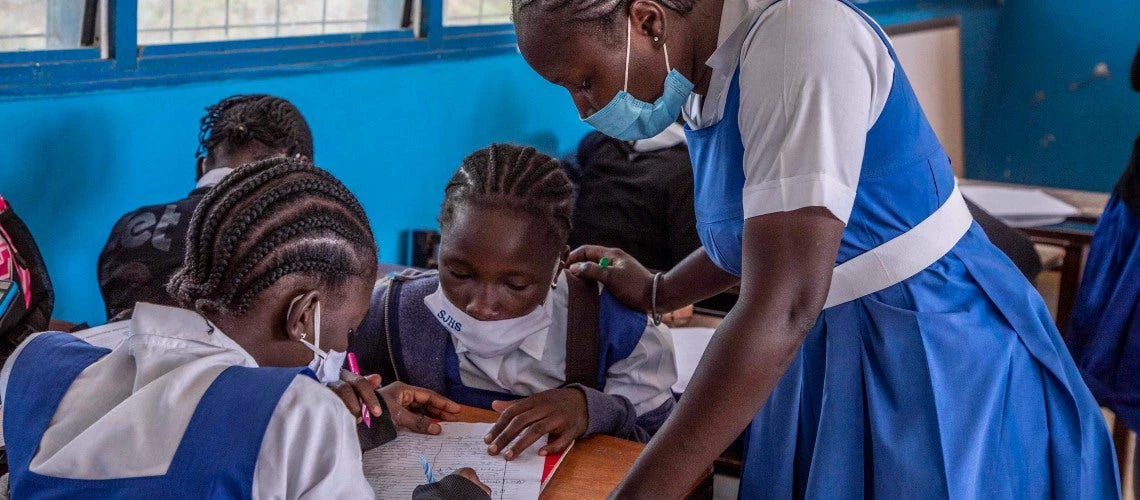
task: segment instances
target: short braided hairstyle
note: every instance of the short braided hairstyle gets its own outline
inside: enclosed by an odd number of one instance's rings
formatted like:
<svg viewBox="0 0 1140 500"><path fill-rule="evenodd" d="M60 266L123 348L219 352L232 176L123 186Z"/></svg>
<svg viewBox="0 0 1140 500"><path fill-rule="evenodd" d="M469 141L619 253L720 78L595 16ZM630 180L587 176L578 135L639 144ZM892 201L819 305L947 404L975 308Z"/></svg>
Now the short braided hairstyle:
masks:
<svg viewBox="0 0 1140 500"><path fill-rule="evenodd" d="M207 108L206 114L200 121L197 157L208 157L221 146L231 149L240 148L255 140L265 145L272 150L282 152L289 156L301 155L312 161L314 157L313 139L308 124L298 109L288 100L265 94L233 95Z"/></svg>
<svg viewBox="0 0 1140 500"><path fill-rule="evenodd" d="M468 155L447 184L439 218L440 225L445 231L452 225L455 211L460 207L474 205L509 208L543 218L559 245L565 245L572 227L573 209L572 195L573 186L558 161L529 147L506 144L494 144Z"/></svg>
<svg viewBox="0 0 1140 500"><path fill-rule="evenodd" d="M204 313L243 314L257 295L287 275L299 273L331 285L341 284L351 276L364 276L376 268L377 249L367 216L359 202L339 180L304 158L274 157L240 167L207 193L194 212L188 231L184 265L172 278L167 287L171 295L183 305Z"/></svg>
<svg viewBox="0 0 1140 500"><path fill-rule="evenodd" d="M512 20L518 25L524 12L538 9L534 13L545 16L560 15L559 20L572 24L592 25L590 32L611 38L619 24L624 28L625 15L628 11L631 0L512 0ZM688 14L694 7L696 0L653 0L658 4L682 15Z"/></svg>

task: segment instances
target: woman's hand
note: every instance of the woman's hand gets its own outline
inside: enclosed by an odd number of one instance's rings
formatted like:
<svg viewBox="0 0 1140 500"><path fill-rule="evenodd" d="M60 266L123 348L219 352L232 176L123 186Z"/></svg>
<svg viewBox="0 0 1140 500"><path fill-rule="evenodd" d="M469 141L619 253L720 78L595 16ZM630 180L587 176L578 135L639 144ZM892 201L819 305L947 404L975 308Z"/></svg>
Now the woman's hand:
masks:
<svg viewBox="0 0 1140 500"><path fill-rule="evenodd" d="M418 433L435 435L441 433L441 427L432 420L457 421L457 413L462 409L460 405L430 390L405 384L401 382L395 382L377 390L380 395L384 400L391 414L391 419L398 428L405 428Z"/></svg>
<svg viewBox="0 0 1140 500"><path fill-rule="evenodd" d="M703 247L696 250L659 279L655 304L652 291L655 276L631 256L619 249L587 245L574 250L568 257L569 272L576 276L602 283L608 291L627 307L653 314L655 305L657 315L680 309L723 292L740 282L739 278L717 267L708 256ZM607 266L603 269L599 263L602 258L607 258Z"/></svg>
<svg viewBox="0 0 1140 500"><path fill-rule="evenodd" d="M552 439L537 452L542 456L560 453L566 449L572 441L583 435L588 427L588 414L585 394L575 387L548 390L514 402L496 401L491 404L494 410L500 412L500 418L485 437L489 454L496 455L518 437L514 445L505 451L504 458L512 460L542 437L549 434Z"/></svg>
<svg viewBox="0 0 1140 500"><path fill-rule="evenodd" d="M327 385L342 401L350 412L356 419L359 424L363 419L361 402L366 406L373 417L378 417L383 413L376 390L380 385L382 378L378 375L363 376L355 374L347 370L341 370L340 381Z"/></svg>
<svg viewBox="0 0 1140 500"><path fill-rule="evenodd" d="M578 277L599 282L621 302L629 307L647 312L652 312L652 287L654 274L650 272L635 259L620 249L589 245L585 245L571 252L567 260L569 272ZM604 269L599 263L603 258L608 261Z"/></svg>

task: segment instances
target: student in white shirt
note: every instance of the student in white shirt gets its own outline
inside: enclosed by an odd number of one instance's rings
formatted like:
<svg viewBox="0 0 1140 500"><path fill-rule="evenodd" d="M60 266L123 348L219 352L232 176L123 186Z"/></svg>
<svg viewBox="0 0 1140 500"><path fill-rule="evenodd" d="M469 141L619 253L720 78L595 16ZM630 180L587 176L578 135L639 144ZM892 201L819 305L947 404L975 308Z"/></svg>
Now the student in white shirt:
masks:
<svg viewBox="0 0 1140 500"><path fill-rule="evenodd" d="M188 310L138 303L126 338L112 349L98 348L67 334L47 333L30 338L11 356L0 375L12 497L84 497L371 498L374 491L363 475L356 423L336 394L321 385L338 381L349 334L365 315L376 270L376 248L367 218L354 196L337 179L303 159L275 158L238 168L208 194L197 208L188 233L186 265L172 279L168 289ZM376 379L354 379L366 401L376 424L394 434L393 425L440 432L424 415L451 420L459 406L429 391L395 383L373 394ZM485 489L468 470L469 480L456 475L417 490L416 498L488 498Z"/></svg>
<svg viewBox="0 0 1140 500"><path fill-rule="evenodd" d="M539 454L558 453L579 436L598 433L647 442L675 405L671 388L676 380L673 346L668 329L649 321L645 313L627 308L595 284L562 275L560 262L566 251L572 216L572 185L556 161L528 147L495 144L467 156L446 187L441 213L440 272L416 276L399 276L375 290L372 308L351 342L364 370L433 390L464 404L501 411L502 415L487 439L491 454L502 452L509 460L543 437L550 436L539 448Z"/></svg>

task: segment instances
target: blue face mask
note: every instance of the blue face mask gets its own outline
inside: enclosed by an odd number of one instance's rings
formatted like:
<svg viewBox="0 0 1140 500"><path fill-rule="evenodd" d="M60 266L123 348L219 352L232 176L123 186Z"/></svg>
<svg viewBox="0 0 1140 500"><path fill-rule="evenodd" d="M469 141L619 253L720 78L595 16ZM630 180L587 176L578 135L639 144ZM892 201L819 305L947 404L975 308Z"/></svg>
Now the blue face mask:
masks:
<svg viewBox="0 0 1140 500"><path fill-rule="evenodd" d="M693 84L680 73L670 67L667 46L663 45L667 72L663 95L652 104L638 100L627 92L628 88L630 53L631 20L627 19L627 48L625 72L625 87L605 107L582 120L597 130L607 135L620 140L631 141L651 138L661 133L678 119L685 101L694 88Z"/></svg>

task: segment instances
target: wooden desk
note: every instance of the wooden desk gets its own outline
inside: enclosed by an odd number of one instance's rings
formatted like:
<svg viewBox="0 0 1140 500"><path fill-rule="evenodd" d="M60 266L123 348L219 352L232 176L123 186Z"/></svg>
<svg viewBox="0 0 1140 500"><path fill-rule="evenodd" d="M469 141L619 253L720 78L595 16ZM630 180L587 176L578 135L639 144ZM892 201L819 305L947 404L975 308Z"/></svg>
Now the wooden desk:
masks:
<svg viewBox="0 0 1140 500"><path fill-rule="evenodd" d="M1063 338L1067 340L1069 321L1081 280L1086 255L1095 227L1095 222L1070 221L1055 225L1020 229L1035 243L1058 246L1064 249L1065 253L1060 272L1060 279L1057 308L1055 322Z"/></svg>
<svg viewBox="0 0 1140 500"><path fill-rule="evenodd" d="M644 448L643 444L603 435L597 435L579 439L573 446L540 495L541 500L577 500L604 499L620 482ZM497 421L498 414L491 411L465 406L459 414L460 421L490 423ZM711 498L711 470L694 488L689 498Z"/></svg>

